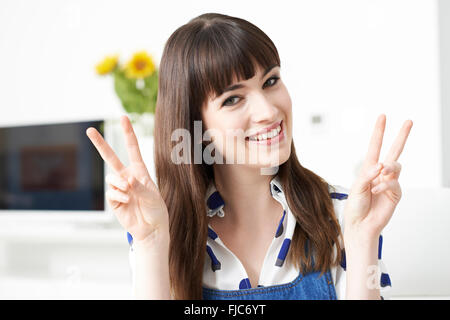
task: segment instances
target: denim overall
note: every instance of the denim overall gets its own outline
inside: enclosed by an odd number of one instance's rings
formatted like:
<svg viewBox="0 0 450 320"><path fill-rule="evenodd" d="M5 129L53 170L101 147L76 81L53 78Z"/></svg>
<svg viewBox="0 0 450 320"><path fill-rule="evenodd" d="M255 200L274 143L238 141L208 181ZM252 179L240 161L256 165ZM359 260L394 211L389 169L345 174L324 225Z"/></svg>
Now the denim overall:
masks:
<svg viewBox="0 0 450 320"><path fill-rule="evenodd" d="M235 290L223 290L207 288L203 287L203 299L208 300L336 300L337 298L335 289L330 272L329 270L320 276L320 271L311 272L304 275L300 272L298 276L292 281L285 284L269 286L259 286L255 288Z"/></svg>

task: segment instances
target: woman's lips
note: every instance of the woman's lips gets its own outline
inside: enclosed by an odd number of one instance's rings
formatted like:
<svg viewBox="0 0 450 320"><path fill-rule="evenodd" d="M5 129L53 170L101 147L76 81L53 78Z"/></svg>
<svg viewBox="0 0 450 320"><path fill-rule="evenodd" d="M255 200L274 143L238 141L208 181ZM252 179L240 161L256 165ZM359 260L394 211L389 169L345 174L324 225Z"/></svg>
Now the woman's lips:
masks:
<svg viewBox="0 0 450 320"><path fill-rule="evenodd" d="M270 145L278 143L283 140L285 136L284 131L284 125L282 120L279 125L281 128L281 129L277 135L271 138L267 138L262 140L253 140L249 138L251 137L246 137L246 141L247 141L250 143L254 143L262 145ZM254 137L255 137L255 135L251 136Z"/></svg>
<svg viewBox="0 0 450 320"><path fill-rule="evenodd" d="M250 134L248 137L254 137L258 135L266 134L276 128L280 126L283 121L281 121L283 120L279 121L270 126L263 129L255 133Z"/></svg>

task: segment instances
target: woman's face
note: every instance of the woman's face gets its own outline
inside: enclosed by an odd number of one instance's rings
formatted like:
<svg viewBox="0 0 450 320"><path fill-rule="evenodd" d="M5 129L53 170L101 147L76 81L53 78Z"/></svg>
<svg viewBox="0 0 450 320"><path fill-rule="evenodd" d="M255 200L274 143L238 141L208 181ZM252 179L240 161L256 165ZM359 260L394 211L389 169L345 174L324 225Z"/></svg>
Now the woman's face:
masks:
<svg viewBox="0 0 450 320"><path fill-rule="evenodd" d="M283 164L290 156L292 136L292 103L288 92L281 78L279 66L266 70L259 67L254 77L245 81L235 82L219 96L209 97L207 102L202 106L203 129L205 129L204 142L207 146L203 154L204 158L211 154L211 150L215 148L215 163L243 164L255 167L272 167ZM214 144L205 140L208 135ZM218 160L218 155L223 161Z"/></svg>

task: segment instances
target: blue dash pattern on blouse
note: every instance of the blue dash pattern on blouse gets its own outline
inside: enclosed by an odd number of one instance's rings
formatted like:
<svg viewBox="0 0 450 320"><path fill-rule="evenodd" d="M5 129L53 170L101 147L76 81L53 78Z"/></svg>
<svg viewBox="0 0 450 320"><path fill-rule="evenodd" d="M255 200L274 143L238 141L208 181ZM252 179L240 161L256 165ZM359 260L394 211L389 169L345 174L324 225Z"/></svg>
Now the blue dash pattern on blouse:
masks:
<svg viewBox="0 0 450 320"><path fill-rule="evenodd" d="M208 187L206 199L207 197L207 215L208 217L212 217L217 214L220 218L224 216L223 206L224 208L224 202L222 198L217 190L213 184L212 184Z"/></svg>

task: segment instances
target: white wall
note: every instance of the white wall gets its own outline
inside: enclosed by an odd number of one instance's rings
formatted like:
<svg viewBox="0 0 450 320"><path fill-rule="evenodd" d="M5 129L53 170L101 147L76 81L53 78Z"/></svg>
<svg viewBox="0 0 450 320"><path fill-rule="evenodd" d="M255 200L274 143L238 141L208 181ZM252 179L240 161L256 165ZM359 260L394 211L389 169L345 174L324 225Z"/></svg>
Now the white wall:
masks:
<svg viewBox="0 0 450 320"><path fill-rule="evenodd" d="M415 122L412 132L400 161L404 165L402 181L407 186L440 186L442 174L439 111L439 94L437 8L436 1L424 0L389 0L373 1L349 0L291 1L274 4L273 1L189 1L164 1L157 4L147 1L20 1L7 0L0 3L0 69L1 111L0 124L93 118L120 115L123 111L113 92L111 78L102 79L94 74L93 67L105 54L117 52L126 60L136 49L147 49L159 62L165 41L175 29L201 13L213 11L240 16L256 24L273 39L281 54L283 75L293 100L295 123L294 137L300 158L304 164L334 183L351 185L355 167L364 155L376 117L383 112L388 116L385 137L385 149L390 145L404 120L411 119ZM311 115L323 115L324 127L311 125Z"/></svg>
<svg viewBox="0 0 450 320"><path fill-rule="evenodd" d="M294 112L294 138L301 163L333 183L348 186L352 183L357 166L365 154L376 117L381 113L388 115L385 142L381 155L382 160L404 121L410 118L415 122L403 154L399 160L403 166L401 182L404 187L436 188L442 186L442 153L440 111L438 12L436 0L371 0L249 1L136 1L67 1L47 0L43 1L3 0L0 4L0 125L20 124L87 119L118 116L124 112L113 92L112 78L101 78L94 73L94 65L107 54L119 52L122 59L128 59L135 50L144 49L160 60L165 41L175 29L201 13L216 12L239 16L254 23L269 35L277 46L282 60L282 75L292 97ZM316 115L322 116L323 124L313 125L310 118ZM117 259L121 259L123 251L118 251Z"/></svg>
<svg viewBox="0 0 450 320"><path fill-rule="evenodd" d="M450 187L450 128L447 123L450 123L450 18L450 1L446 0L439 0L439 20L440 64L441 88L441 120L442 138L443 136L442 145L443 181L443 185L448 188Z"/></svg>
<svg viewBox="0 0 450 320"><path fill-rule="evenodd" d="M350 173L365 154L377 115L383 112L387 114L387 124L381 158L385 155L404 121L411 118L415 123L403 154L399 160L403 164L402 183L407 186L441 186L441 181L438 73L438 56L436 14L436 5L434 1L330 1L325 4L318 2L312 8L311 1L297 9L296 37L298 44L295 49L288 48L288 42L283 41L284 57L288 64L286 68L295 72L290 74L292 95L297 103L297 120L299 124L296 136L300 143L300 158L307 164L331 180L349 185L353 179ZM328 122L328 128L320 135L313 134L308 115L322 112Z"/></svg>

